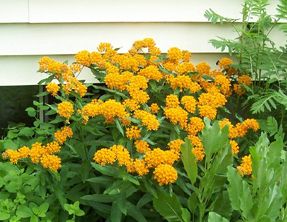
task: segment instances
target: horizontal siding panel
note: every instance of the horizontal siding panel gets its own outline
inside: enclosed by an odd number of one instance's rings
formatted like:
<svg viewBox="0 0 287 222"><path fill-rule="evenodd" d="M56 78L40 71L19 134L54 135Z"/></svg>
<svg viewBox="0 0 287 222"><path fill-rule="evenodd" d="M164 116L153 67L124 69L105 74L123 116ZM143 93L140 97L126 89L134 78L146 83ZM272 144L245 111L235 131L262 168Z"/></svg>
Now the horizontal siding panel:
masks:
<svg viewBox="0 0 287 222"><path fill-rule="evenodd" d="M140 39L147 37L153 37L160 48L165 51L170 47L175 46L195 52L206 53L213 53L218 51L207 41L219 35L228 38L234 38L236 34L231 32L231 26L228 25L218 26L207 23L88 23L76 23L74 24L9 24L1 25L0 34L0 42L5 43L0 45L0 55L38 55L61 54L74 54L83 49L91 50L95 50L96 46L101 42L110 42L116 47L121 47L120 52L126 52L131 46L134 41Z"/></svg>
<svg viewBox="0 0 287 222"><path fill-rule="evenodd" d="M205 9L212 8L227 16L239 16L241 0L219 0L215 1L205 0L197 1L199 0L147 0L143 1L127 0L62 0L51 0L47 2L46 0L30 0L30 22L42 22L46 23L55 22L165 22L187 22L191 21L200 22L207 20L203 17Z"/></svg>
<svg viewBox="0 0 287 222"><path fill-rule="evenodd" d="M29 17L28 8L29 6L28 1L30 0L0 0L0 23L13 23L11 22L18 23L29 22Z"/></svg>
<svg viewBox="0 0 287 222"><path fill-rule="evenodd" d="M207 42L211 39L219 36L232 39L238 36L233 31L232 26L228 24L222 25L215 25L208 23L83 23L68 24L64 23L62 24L2 24L0 31L0 42L5 43L0 45L0 55L42 55L65 54L74 54L83 49L91 50L95 50L96 46L101 42L110 42L116 47L121 47L120 52L126 52L131 46L134 41L140 39L147 37L153 37L164 53L169 47L176 46L182 49L186 49L196 53L215 53L219 51ZM285 41L285 37L283 33L275 29L272 34L279 45L283 45Z"/></svg>
<svg viewBox="0 0 287 222"><path fill-rule="evenodd" d="M63 23L86 22L206 22L207 20L204 16L204 11L210 8L224 16L241 19L241 10L242 0L218 0L214 1L208 0L155 0L136 1L131 0L59 0L0 0L0 23ZM276 6L279 0L270 0L269 13L276 14Z"/></svg>
<svg viewBox="0 0 287 222"><path fill-rule="evenodd" d="M45 74L37 72L38 68L38 62L41 56L7 56L5 57L0 57L0 86L25 85L33 85L38 83L39 81L48 76ZM202 61L208 62L212 67L216 67L215 64L217 60L221 57L226 56L226 54L216 53L218 54L192 54L192 63L196 64ZM87 81L88 82L95 82L95 79L88 69L86 69L80 74L79 78ZM68 60L70 65L74 60L72 55L52 55L51 57L60 61L64 61Z"/></svg>
<svg viewBox="0 0 287 222"><path fill-rule="evenodd" d="M242 0L218 0L214 1L208 0L149 0L142 1L128 0L61 0L62 1L56 0L30 0L30 23L73 22L206 22L207 20L204 16L205 10L211 8L223 16L241 19L241 10ZM276 4L279 0L272 0L269 9L270 13L275 14Z"/></svg>
<svg viewBox="0 0 287 222"><path fill-rule="evenodd" d="M232 38L236 36L231 31L231 25L218 26L207 23L85 23L65 24L9 24L1 25L0 34L0 42L5 43L0 45L0 55L38 55L61 54L74 54L83 49L91 50L95 50L97 45L101 42L110 42L116 47L121 47L120 52L126 52L131 46L134 41L140 39L147 37L153 37L160 48L165 52L169 47L176 46L180 48L202 53L209 53L218 52L212 45L207 43L211 38L215 38L219 34L228 38Z"/></svg>

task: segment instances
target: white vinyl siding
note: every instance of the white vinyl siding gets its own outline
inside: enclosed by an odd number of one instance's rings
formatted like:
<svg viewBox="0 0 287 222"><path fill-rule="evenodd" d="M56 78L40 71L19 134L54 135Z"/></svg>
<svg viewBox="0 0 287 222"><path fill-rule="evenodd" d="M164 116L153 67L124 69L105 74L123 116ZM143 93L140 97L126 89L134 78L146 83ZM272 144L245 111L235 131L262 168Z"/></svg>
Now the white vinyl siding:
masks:
<svg viewBox="0 0 287 222"><path fill-rule="evenodd" d="M232 28L231 24L219 25L210 24L204 17L204 11L210 8L225 16L240 18L242 0L110 0L0 0L0 85L27 85L36 84L44 75L37 73L38 66L37 62L40 57L46 55L65 61L73 62L73 54L83 49L94 50L100 42L110 42L116 47L121 47L120 52L126 52L130 47L133 41L147 37L153 38L164 53L170 47L176 47L189 50L193 53L193 62L208 61L213 67L218 59L224 55L210 44L209 40L218 36L229 38L237 37ZM273 40L283 46L286 38L280 31L274 30L271 35ZM81 77L89 82L94 80L90 74L85 71ZM274 14L277 0L269 6L270 12Z"/></svg>

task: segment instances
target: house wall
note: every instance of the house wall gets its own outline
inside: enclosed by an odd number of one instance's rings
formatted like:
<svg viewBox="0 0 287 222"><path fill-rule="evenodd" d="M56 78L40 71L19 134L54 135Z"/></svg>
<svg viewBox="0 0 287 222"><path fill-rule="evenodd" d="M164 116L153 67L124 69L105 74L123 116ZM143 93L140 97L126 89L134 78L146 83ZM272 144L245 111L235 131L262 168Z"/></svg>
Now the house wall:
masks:
<svg viewBox="0 0 287 222"><path fill-rule="evenodd" d="M210 8L226 17L239 18L238 25L240 25L240 13L242 0L146 0L142 1L136 0L18 0L0 0L0 86L19 85L33 85L43 78L43 74L37 73L38 66L37 62L41 56L48 55L59 60L73 62L73 54L83 49L94 50L100 42L110 42L116 47L121 47L120 52L126 52L135 40L149 37L153 37L164 53L170 47L174 46L189 50L193 53L193 62L208 61L213 67L219 58L225 55L210 44L208 40L221 36L228 38L234 38L239 37L233 31L232 24L215 25L208 22L204 15L205 10ZM276 29L270 34L273 40L283 45L286 37ZM86 69L80 77L90 82L95 81ZM270 13L275 14L278 0L272 0L269 9Z"/></svg>

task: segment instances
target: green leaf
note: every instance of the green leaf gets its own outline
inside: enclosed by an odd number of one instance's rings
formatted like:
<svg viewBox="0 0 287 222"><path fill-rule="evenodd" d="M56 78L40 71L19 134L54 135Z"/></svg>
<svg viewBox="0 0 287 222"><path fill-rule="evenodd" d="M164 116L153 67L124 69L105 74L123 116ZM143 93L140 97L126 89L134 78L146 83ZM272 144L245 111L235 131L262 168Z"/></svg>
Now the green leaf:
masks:
<svg viewBox="0 0 287 222"><path fill-rule="evenodd" d="M219 23L221 24L225 23L229 22L228 23L237 21L237 19L233 19L221 16L211 9L207 10L206 9L204 16L211 22L215 24L215 23Z"/></svg>
<svg viewBox="0 0 287 222"><path fill-rule="evenodd" d="M137 204L137 207L140 208L147 204L148 203L152 201L152 195L148 193L147 193L143 195L139 200Z"/></svg>
<svg viewBox="0 0 287 222"><path fill-rule="evenodd" d="M91 163L92 167L96 170L104 175L113 176L115 177L119 175L119 172L115 167L111 166L102 166L98 164L94 163Z"/></svg>
<svg viewBox="0 0 287 222"><path fill-rule="evenodd" d="M28 127L25 127L21 129L18 135L20 136L31 137L35 134L34 133L33 129Z"/></svg>
<svg viewBox="0 0 287 222"><path fill-rule="evenodd" d="M80 202L78 201L76 201L73 205L73 206L75 210L75 215L78 216L84 216L85 214L85 213L82 209L81 211L79 204L80 206Z"/></svg>
<svg viewBox="0 0 287 222"><path fill-rule="evenodd" d="M152 183L151 180L143 178L142 180L145 188L147 192L151 194L153 197L157 198L158 196L157 197L157 192Z"/></svg>
<svg viewBox="0 0 287 222"><path fill-rule="evenodd" d="M147 222L147 221L142 213L136 206L129 202L127 202L128 210L127 209L127 214L135 219L136 221L141 222Z"/></svg>
<svg viewBox="0 0 287 222"><path fill-rule="evenodd" d="M7 220L10 218L10 214L4 212L0 212L0 220L4 220L2 221Z"/></svg>
<svg viewBox="0 0 287 222"><path fill-rule="evenodd" d="M121 214L127 215L128 206L127 197L126 198L124 194L123 194L119 196L119 199L118 197L116 201L115 201L119 210L123 213Z"/></svg>
<svg viewBox="0 0 287 222"><path fill-rule="evenodd" d="M242 181L242 187L243 191L241 196L239 196L240 200L240 207L242 211L242 215L246 218L250 218L248 217L252 209L253 205L253 201L251 192L247 182L246 181Z"/></svg>
<svg viewBox="0 0 287 222"><path fill-rule="evenodd" d="M85 213L82 209L81 211L79 204L80 205L79 201L77 201L73 204L64 204L64 208L69 214L70 215L81 216L85 215Z"/></svg>
<svg viewBox="0 0 287 222"><path fill-rule="evenodd" d="M42 203L39 207L32 207L32 211L35 212L33 213L39 217L45 217L46 215L46 213L49 207L49 203L45 202L46 203Z"/></svg>
<svg viewBox="0 0 287 222"><path fill-rule="evenodd" d="M35 215L34 215L30 218L30 222L38 222L39 220L37 216Z"/></svg>
<svg viewBox="0 0 287 222"><path fill-rule="evenodd" d="M7 139L8 140L4 140L3 144L3 148L6 149L17 149L18 147L18 143L17 145L14 141L13 143L13 140Z"/></svg>
<svg viewBox="0 0 287 222"><path fill-rule="evenodd" d="M267 129L265 129L269 132L270 136L271 136L275 135L278 131L278 124L275 118L271 116L270 115L267 119L266 124Z"/></svg>
<svg viewBox="0 0 287 222"><path fill-rule="evenodd" d="M35 117L37 112L36 111L33 107L29 107L24 110L27 112L28 116L33 117Z"/></svg>
<svg viewBox="0 0 287 222"><path fill-rule="evenodd" d="M112 205L110 218L111 222L121 222L122 217L122 213L118 206L116 202L115 201Z"/></svg>
<svg viewBox="0 0 287 222"><path fill-rule="evenodd" d="M139 180L127 173L126 172L123 176L122 174L122 178L124 181L128 181L136 185L140 185Z"/></svg>
<svg viewBox="0 0 287 222"><path fill-rule="evenodd" d="M187 202L189 210L194 214L195 214L196 210L199 205L199 202L197 196L195 192L193 192L190 197L189 197Z"/></svg>
<svg viewBox="0 0 287 222"><path fill-rule="evenodd" d="M38 82L38 86L39 85L45 84L50 82L54 79L54 75L52 75L44 79L42 79L42 80Z"/></svg>
<svg viewBox="0 0 287 222"><path fill-rule="evenodd" d="M228 129L229 128L225 127L221 130L217 121L212 124L214 125L210 125L208 121L205 118L205 122L206 126L202 132L202 141L205 149L206 157L207 164L210 160L213 154L218 152L222 149L229 145L228 133Z"/></svg>
<svg viewBox="0 0 287 222"><path fill-rule="evenodd" d="M43 92L41 92L37 94L37 97L42 97L50 94L48 93L50 92L45 91Z"/></svg>
<svg viewBox="0 0 287 222"><path fill-rule="evenodd" d="M100 194L93 194L91 195L86 195L82 197L81 198L81 199L86 200L97 202L104 203L110 203L115 201L119 196L118 194L112 194L114 195L108 194L110 195Z"/></svg>
<svg viewBox="0 0 287 222"><path fill-rule="evenodd" d="M197 176L197 162L195 157L192 152L192 145L189 139L187 137L185 140L185 143L181 146L182 160L184 167L185 170L192 184L194 184L196 180Z"/></svg>
<svg viewBox="0 0 287 222"><path fill-rule="evenodd" d="M123 128L119 120L117 119L115 120L116 126L118 130L121 134L123 137L125 135L124 132Z"/></svg>
<svg viewBox="0 0 287 222"><path fill-rule="evenodd" d="M162 216L168 221L171 222L184 222L184 220L182 218L182 207L177 197L173 194L171 196L167 193L163 192L165 191L158 190L158 194L157 192L158 198L153 198L153 203L154 207L160 214Z"/></svg>
<svg viewBox="0 0 287 222"><path fill-rule="evenodd" d="M231 215L233 210L231 206L230 199L229 201L229 196L227 191L223 191L223 192L218 193L216 198L214 202L213 208L211 210L223 216L223 217L230 218Z"/></svg>
<svg viewBox="0 0 287 222"><path fill-rule="evenodd" d="M228 220L220 215L214 212L210 212L208 216L208 222L228 222Z"/></svg>
<svg viewBox="0 0 287 222"><path fill-rule="evenodd" d="M241 178L237 171L233 167L229 166L228 168L227 177L229 182L228 189L229 198L231 202L232 208L235 210L240 210L240 197L242 194L242 187Z"/></svg>
<svg viewBox="0 0 287 222"><path fill-rule="evenodd" d="M281 163L281 154L284 147L284 141L282 137L278 135L276 136L276 140L270 144L270 148L268 150L268 164L273 167L275 168L276 166L280 167Z"/></svg>
<svg viewBox="0 0 287 222"><path fill-rule="evenodd" d="M189 210L185 208L181 208L182 212L182 218L184 222L190 222L191 220L191 215L189 211L187 211Z"/></svg>
<svg viewBox="0 0 287 222"><path fill-rule="evenodd" d="M58 116L57 117L48 123L52 124L56 124L62 122L64 122L64 119L62 117Z"/></svg>
<svg viewBox="0 0 287 222"><path fill-rule="evenodd" d="M22 218L27 218L32 216L33 214L32 210L27 206L25 205L21 205L17 208L16 215Z"/></svg>
<svg viewBox="0 0 287 222"><path fill-rule="evenodd" d="M114 181L113 180L111 177L101 176L97 176L99 177L95 177L87 179L86 181L93 183L100 184L109 184Z"/></svg>

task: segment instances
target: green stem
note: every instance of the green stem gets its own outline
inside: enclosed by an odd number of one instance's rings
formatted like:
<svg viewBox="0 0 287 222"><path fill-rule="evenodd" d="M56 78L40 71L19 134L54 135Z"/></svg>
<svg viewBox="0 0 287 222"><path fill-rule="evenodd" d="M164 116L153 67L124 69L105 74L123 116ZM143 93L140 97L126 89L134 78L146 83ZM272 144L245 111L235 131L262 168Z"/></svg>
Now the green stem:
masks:
<svg viewBox="0 0 287 222"><path fill-rule="evenodd" d="M204 221L205 207L203 203L200 203L199 208L199 222L203 222Z"/></svg>

